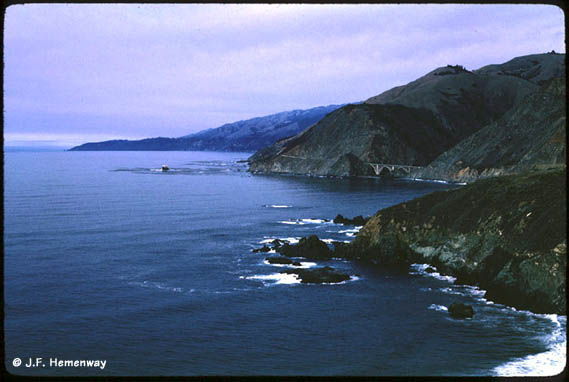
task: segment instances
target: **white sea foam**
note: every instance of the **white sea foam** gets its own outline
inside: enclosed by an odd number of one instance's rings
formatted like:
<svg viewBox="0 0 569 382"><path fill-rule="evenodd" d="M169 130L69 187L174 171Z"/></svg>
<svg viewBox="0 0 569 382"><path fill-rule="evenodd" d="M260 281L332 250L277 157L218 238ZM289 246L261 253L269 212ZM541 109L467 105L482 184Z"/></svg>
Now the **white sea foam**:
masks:
<svg viewBox="0 0 569 382"><path fill-rule="evenodd" d="M300 238L301 237L289 237L287 238L279 238L279 240L288 242L290 244L297 244L299 242Z"/></svg>
<svg viewBox="0 0 569 382"><path fill-rule="evenodd" d="M427 309L439 311L448 311L448 308L446 306L434 304L431 304Z"/></svg>
<svg viewBox="0 0 569 382"><path fill-rule="evenodd" d="M567 341L561 341L553 344L549 350L545 352L528 356L523 358L516 359L501 365L493 369L494 374L498 376L522 376L526 377L537 376L554 376L561 373L564 369L566 365L566 351Z"/></svg>
<svg viewBox="0 0 569 382"><path fill-rule="evenodd" d="M349 233L353 235L355 233L359 232L359 231L361 228L362 227L358 228L356 227L352 229L341 230L337 232L340 233L344 233L348 234Z"/></svg>
<svg viewBox="0 0 569 382"><path fill-rule="evenodd" d="M409 274L418 275L422 275L428 277L432 277L444 281L446 281L452 284L456 281L456 277L446 275L442 275L436 271L436 267L432 266L428 264L420 264L414 263L416 264L411 264ZM435 271L431 273L424 271L429 267L430 267Z"/></svg>
<svg viewBox="0 0 569 382"><path fill-rule="evenodd" d="M239 277L242 278L255 280L268 281L272 282L269 284L296 284L301 282L298 275L294 274L278 273L273 273L275 274L264 275L244 276Z"/></svg>
<svg viewBox="0 0 569 382"><path fill-rule="evenodd" d="M303 218L305 219L292 219L285 221L279 221L279 223L286 224L302 225L309 224L330 224L330 222L323 219Z"/></svg>
<svg viewBox="0 0 569 382"><path fill-rule="evenodd" d="M318 224L328 223L330 222L323 219L302 219L303 222L307 223Z"/></svg>
<svg viewBox="0 0 569 382"><path fill-rule="evenodd" d="M299 269L297 268L303 269L310 268L316 266L317 264L313 262L300 262L301 266L297 266L290 264L272 264L267 260L263 260L264 264L273 266L278 267L294 268Z"/></svg>
<svg viewBox="0 0 569 382"><path fill-rule="evenodd" d="M293 206L287 205L265 205L262 207L269 208L290 208Z"/></svg>
<svg viewBox="0 0 569 382"><path fill-rule="evenodd" d="M264 237L266 238L259 242L259 244L266 244L271 243L275 240L278 240L283 242L287 242L290 244L295 244L299 242L300 237L293 237L281 238L269 237L271 238Z"/></svg>

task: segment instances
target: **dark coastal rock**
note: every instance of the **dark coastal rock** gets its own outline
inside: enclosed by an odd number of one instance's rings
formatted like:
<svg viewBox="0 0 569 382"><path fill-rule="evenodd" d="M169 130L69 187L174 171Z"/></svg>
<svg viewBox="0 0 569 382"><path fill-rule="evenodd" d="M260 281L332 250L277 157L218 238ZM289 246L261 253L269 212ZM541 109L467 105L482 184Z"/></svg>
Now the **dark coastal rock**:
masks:
<svg viewBox="0 0 569 382"><path fill-rule="evenodd" d="M460 303L454 303L449 306L448 311L451 316L451 317L459 319L472 318L474 315L474 311L472 307L472 306Z"/></svg>
<svg viewBox="0 0 569 382"><path fill-rule="evenodd" d="M361 215L357 216L352 219L346 218L342 216L344 215L339 214L334 218L333 222L337 224L350 225L361 226L365 225L367 221L369 221L370 217L363 218Z"/></svg>
<svg viewBox="0 0 569 382"><path fill-rule="evenodd" d="M277 255L273 256L270 256L265 259L271 264L278 264L293 265L293 260L287 257Z"/></svg>
<svg viewBox="0 0 569 382"><path fill-rule="evenodd" d="M457 277L457 284L475 285L487 291L486 298L495 302L538 313L566 314L567 215L566 196L566 170L549 170L540 172L484 179L462 188L435 193L379 211L360 231L352 243L334 243L335 249L334 257L366 260L381 265L424 263L433 264L439 273Z"/></svg>
<svg viewBox="0 0 569 382"><path fill-rule="evenodd" d="M436 271L432 266L431 268L430 266L426 268L425 271L425 272L430 274L431 273L437 272Z"/></svg>
<svg viewBox="0 0 569 382"><path fill-rule="evenodd" d="M298 244L292 245L286 243L278 248L277 251L281 254L288 257L299 257L315 259L328 259L332 257L332 252L326 243L322 241L315 235L311 235L310 237L304 237L300 239Z"/></svg>
<svg viewBox="0 0 569 382"><path fill-rule="evenodd" d="M274 249L276 250L284 243L281 240L277 239L276 239L271 242L271 245L272 243Z"/></svg>
<svg viewBox="0 0 569 382"><path fill-rule="evenodd" d="M306 269L290 269L282 271L281 273L293 274L297 274L301 280L302 283L337 283L351 279L350 276L335 269L326 265L325 267L312 268Z"/></svg>
<svg viewBox="0 0 569 382"><path fill-rule="evenodd" d="M271 249L271 248L266 245L262 246L264 247L253 249L252 252L255 253L266 253L272 250Z"/></svg>

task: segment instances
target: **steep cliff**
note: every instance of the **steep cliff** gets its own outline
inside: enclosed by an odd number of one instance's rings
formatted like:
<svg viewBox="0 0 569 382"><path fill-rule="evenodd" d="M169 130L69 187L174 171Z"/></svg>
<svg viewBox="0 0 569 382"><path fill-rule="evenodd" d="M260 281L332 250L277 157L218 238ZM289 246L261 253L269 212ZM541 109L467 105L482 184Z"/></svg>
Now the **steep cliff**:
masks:
<svg viewBox="0 0 569 382"><path fill-rule="evenodd" d="M339 243L333 256L365 260L384 265L407 266L412 263L428 263L437 267L440 271L457 277L457 283L476 285L487 290L487 299L536 312L566 314L566 271L567 249L566 171L554 170L530 174L506 176L480 180L463 188L435 193L379 211L371 219L360 231L352 244Z"/></svg>

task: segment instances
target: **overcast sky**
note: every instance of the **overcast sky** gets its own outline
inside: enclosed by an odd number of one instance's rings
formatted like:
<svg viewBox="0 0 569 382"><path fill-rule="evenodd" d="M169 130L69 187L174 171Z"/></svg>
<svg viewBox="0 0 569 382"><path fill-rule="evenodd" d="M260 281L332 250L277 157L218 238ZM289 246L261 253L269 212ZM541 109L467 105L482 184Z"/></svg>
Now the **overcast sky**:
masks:
<svg viewBox="0 0 569 382"><path fill-rule="evenodd" d="M517 56L552 51L565 52L563 14L559 8L547 5L231 5L42 4L10 5L5 15L4 54L4 138L7 145L34 144L40 142L68 146L86 142L119 138L176 137L239 120L290 110L365 100L395 86L405 84L440 66L459 63L471 71L488 64L501 63Z"/></svg>

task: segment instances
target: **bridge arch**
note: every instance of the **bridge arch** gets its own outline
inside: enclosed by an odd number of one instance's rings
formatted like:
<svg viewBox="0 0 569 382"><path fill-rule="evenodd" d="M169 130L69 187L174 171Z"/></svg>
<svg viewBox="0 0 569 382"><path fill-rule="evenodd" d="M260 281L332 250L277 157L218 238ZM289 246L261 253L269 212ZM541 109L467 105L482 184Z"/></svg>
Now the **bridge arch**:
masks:
<svg viewBox="0 0 569 382"><path fill-rule="evenodd" d="M378 169L377 175L382 176L388 176L392 174L393 170L387 166L383 166Z"/></svg>

